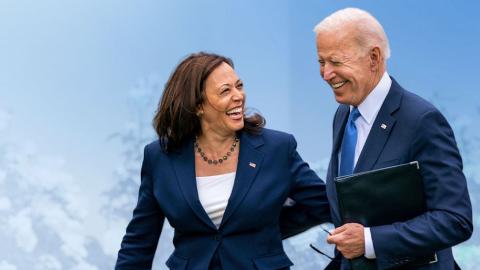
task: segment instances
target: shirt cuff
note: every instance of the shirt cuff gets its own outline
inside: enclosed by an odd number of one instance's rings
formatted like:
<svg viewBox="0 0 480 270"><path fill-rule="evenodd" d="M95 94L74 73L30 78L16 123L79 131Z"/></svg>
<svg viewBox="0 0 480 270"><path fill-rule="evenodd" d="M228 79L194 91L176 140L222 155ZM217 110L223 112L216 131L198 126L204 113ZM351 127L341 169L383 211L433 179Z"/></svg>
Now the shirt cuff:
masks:
<svg viewBox="0 0 480 270"><path fill-rule="evenodd" d="M375 259L376 257L373 245L370 229L369 227L364 227L364 231L365 247L365 252L364 256L369 259Z"/></svg>

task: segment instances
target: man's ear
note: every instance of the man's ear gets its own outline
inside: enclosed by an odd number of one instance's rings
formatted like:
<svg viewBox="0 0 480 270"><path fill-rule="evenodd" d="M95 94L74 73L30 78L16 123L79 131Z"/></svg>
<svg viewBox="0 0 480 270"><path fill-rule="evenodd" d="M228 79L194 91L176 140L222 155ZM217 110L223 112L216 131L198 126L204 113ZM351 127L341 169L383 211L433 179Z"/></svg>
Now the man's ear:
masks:
<svg viewBox="0 0 480 270"><path fill-rule="evenodd" d="M379 68L383 60L382 57L381 51L379 47L375 47L371 49L369 53L371 69L373 71L377 71Z"/></svg>

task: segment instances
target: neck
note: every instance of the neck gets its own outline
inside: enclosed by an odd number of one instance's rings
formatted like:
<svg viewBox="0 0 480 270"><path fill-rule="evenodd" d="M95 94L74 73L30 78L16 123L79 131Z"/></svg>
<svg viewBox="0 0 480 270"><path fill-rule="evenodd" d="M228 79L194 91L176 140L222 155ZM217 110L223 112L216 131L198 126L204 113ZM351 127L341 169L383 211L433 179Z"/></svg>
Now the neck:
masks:
<svg viewBox="0 0 480 270"><path fill-rule="evenodd" d="M230 148L234 140L235 132L233 132L230 134L224 134L226 135L215 133L209 133L205 132L198 136L197 141L206 152L216 155L223 155L226 148Z"/></svg>
<svg viewBox="0 0 480 270"><path fill-rule="evenodd" d="M369 89L368 93L357 103L359 104L350 104L356 107L358 107L367 97L379 83L383 76L386 70L382 67L381 67L375 71L373 71L373 74Z"/></svg>

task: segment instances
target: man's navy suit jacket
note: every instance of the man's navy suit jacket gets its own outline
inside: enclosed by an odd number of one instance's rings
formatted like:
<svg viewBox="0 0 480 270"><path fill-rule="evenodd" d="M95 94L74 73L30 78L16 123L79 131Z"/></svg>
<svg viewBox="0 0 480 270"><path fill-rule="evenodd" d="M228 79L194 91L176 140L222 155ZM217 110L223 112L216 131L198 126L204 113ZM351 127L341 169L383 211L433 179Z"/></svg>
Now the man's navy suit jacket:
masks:
<svg viewBox="0 0 480 270"><path fill-rule="evenodd" d="M178 151L167 154L161 150L159 142L153 142L145 148L138 202L121 245L115 269L150 269L165 217L175 230L174 239L175 250L166 263L170 269L194 269L203 270L215 268L230 269L288 269L292 264L284 252L281 238L297 233L322 222L331 221L324 183L301 158L296 150L296 142L292 135L267 129L263 129L260 135L255 135L241 132L238 164L233 189L220 228L216 228L200 203L196 186L193 139ZM288 197L297 202L284 213L282 207Z"/></svg>
<svg viewBox="0 0 480 270"><path fill-rule="evenodd" d="M371 228L371 234L376 257L376 263L379 269L398 267L411 261L414 257L436 252L438 256L438 262L420 267L414 269L454 269L454 263L451 247L469 238L473 231L471 206L465 177L462 171L462 162L451 127L439 111L432 105L420 97L405 90L393 79L391 88L375 120L353 173L401 164L417 160L420 164L426 196L427 212L410 220ZM333 125L333 148L327 176L327 193L331 206L332 220L337 227L341 225L336 192L333 180L338 174L338 155L349 111L349 106L340 104L335 115Z"/></svg>

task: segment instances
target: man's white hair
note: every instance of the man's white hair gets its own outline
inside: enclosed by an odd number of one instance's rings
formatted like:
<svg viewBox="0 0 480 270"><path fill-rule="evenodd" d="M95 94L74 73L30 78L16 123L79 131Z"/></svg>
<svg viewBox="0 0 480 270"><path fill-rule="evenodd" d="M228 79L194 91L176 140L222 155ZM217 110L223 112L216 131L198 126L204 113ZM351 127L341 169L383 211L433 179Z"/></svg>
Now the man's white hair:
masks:
<svg viewBox="0 0 480 270"><path fill-rule="evenodd" d="M314 27L314 31L317 35L323 32L334 32L341 33L343 27L347 26L353 26L355 30L355 38L360 46L362 48L367 50L373 47L378 46L381 50L382 55L386 61L390 56L390 49L388 39L382 26L371 14L363 10L356 8L344 8L333 13L324 19Z"/></svg>

